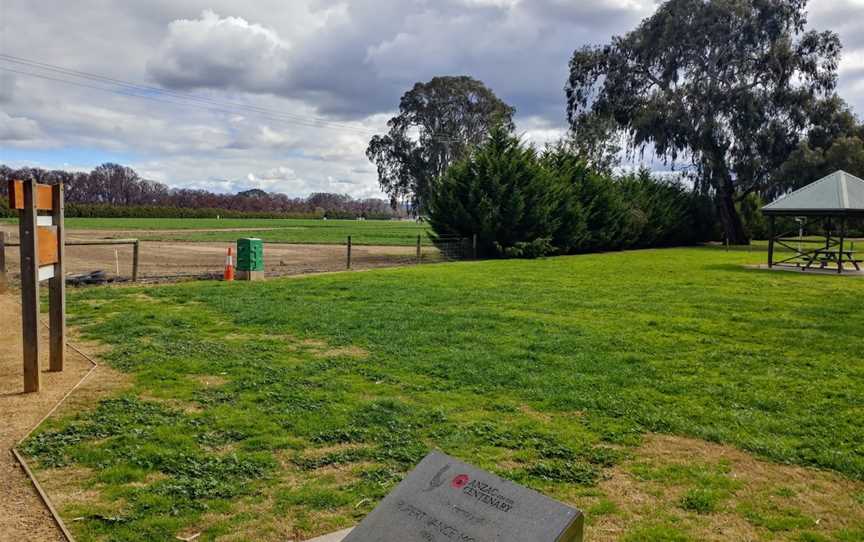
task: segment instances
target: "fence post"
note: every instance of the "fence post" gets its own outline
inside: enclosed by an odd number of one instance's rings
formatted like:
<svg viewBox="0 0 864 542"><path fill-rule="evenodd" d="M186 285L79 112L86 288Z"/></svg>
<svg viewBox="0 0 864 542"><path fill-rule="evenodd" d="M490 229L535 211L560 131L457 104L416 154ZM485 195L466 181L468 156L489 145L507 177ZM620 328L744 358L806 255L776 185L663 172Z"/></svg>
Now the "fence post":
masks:
<svg viewBox="0 0 864 542"><path fill-rule="evenodd" d="M56 372L63 371L65 356L65 263L64 198L64 187L63 183L52 186L52 215L54 227L56 228L57 258L54 275L49 281L49 320L50 324L49 337L49 370Z"/></svg>
<svg viewBox="0 0 864 542"><path fill-rule="evenodd" d="M421 263L422 254L421 251L421 236L419 233L417 237L416 248L416 254L417 264Z"/></svg>
<svg viewBox="0 0 864 542"><path fill-rule="evenodd" d="M477 248L477 235L475 232L472 237L472 255L475 261L478 257Z"/></svg>
<svg viewBox="0 0 864 542"><path fill-rule="evenodd" d="M347 269L351 270L352 243L352 240L350 234L347 238Z"/></svg>
<svg viewBox="0 0 864 542"><path fill-rule="evenodd" d="M7 287L7 274L5 254L5 232L0 231L0 293L6 292Z"/></svg>
<svg viewBox="0 0 864 542"><path fill-rule="evenodd" d="M21 183L23 194L23 208L19 212L20 259L21 269L22 334L24 373L24 393L38 392L40 387L38 314L39 315L39 275L37 224L37 187L33 179Z"/></svg>
<svg viewBox="0 0 864 542"><path fill-rule="evenodd" d="M140 241L136 240L133 245L133 257L132 282L138 282L139 266L139 242Z"/></svg>

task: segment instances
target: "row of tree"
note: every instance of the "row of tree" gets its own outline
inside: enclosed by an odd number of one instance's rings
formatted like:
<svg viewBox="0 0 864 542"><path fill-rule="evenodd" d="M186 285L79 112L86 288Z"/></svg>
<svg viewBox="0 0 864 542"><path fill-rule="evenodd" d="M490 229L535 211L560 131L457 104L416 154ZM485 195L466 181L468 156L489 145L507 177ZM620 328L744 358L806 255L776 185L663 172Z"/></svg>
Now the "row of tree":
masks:
<svg viewBox="0 0 864 542"><path fill-rule="evenodd" d="M539 152L532 146L526 145L503 126L493 128L487 140L447 170L430 194L426 207L430 223L437 237L477 235L478 253L487 257L536 257L551 254L564 254L688 244L711 238L712 210L709 199L687 190L679 183L655 178L646 171L617 177L597 172L581 159L571 146L562 144Z"/></svg>
<svg viewBox="0 0 864 542"><path fill-rule="evenodd" d="M234 194L219 194L204 190L170 188L165 184L141 178L132 168L106 162L89 172L75 172L34 168L13 169L0 164L0 195L5 202L8 179L32 179L45 184L64 183L66 200L69 205L68 216L121 217L284 217L310 217L390 219L397 214L384 199L356 199L344 194L314 193L304 198L291 198L283 194L254 189Z"/></svg>
<svg viewBox="0 0 864 542"><path fill-rule="evenodd" d="M775 198L839 169L864 177L864 127L835 91L841 44L835 32L806 30L806 0L667 0L632 32L614 38L606 45L582 47L573 54L565 90L570 131L563 144L598 173L610 173L625 160L653 154L681 173L696 194L712 199L716 210L711 216L721 224L723 237L734 243L749 243L751 231L741 211ZM428 83L419 83L402 97L398 114L389 121L389 133L372 138L366 154L377 167L380 186L395 202L407 201L417 214L424 214L449 166L467 157L477 145L485 141L493 126L512 127L513 110L481 82L467 77L436 77Z"/></svg>

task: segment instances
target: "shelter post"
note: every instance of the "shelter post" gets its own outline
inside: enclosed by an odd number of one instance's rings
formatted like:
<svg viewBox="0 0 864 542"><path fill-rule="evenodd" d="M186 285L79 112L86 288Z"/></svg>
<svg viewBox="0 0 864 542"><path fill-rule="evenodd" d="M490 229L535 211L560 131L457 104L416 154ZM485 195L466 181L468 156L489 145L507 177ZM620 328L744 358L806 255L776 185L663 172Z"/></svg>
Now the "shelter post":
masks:
<svg viewBox="0 0 864 542"><path fill-rule="evenodd" d="M847 220L845 216L842 216L840 223L839 238L838 261L838 274L843 273L844 248L845 236L846 234Z"/></svg>
<svg viewBox="0 0 864 542"><path fill-rule="evenodd" d="M769 235L768 258L768 267L772 269L774 260L773 255L774 251L775 233L775 221L776 217L774 215L770 215L769 220Z"/></svg>

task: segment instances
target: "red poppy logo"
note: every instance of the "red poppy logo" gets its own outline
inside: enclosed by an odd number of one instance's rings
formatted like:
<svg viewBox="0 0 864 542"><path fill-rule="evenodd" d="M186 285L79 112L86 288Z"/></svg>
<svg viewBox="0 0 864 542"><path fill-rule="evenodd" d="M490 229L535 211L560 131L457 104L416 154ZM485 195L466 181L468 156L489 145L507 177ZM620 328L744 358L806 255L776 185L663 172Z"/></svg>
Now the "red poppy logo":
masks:
<svg viewBox="0 0 864 542"><path fill-rule="evenodd" d="M470 480L469 476L466 474L459 474L453 478L452 483L451 481L451 486L456 489L460 489L467 485Z"/></svg>

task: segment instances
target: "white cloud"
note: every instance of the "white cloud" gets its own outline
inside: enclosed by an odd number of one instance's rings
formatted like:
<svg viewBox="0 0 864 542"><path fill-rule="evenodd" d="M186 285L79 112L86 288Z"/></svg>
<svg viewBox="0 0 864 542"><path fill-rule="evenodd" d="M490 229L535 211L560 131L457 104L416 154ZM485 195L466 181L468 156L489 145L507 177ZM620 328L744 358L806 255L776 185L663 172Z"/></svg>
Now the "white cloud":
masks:
<svg viewBox="0 0 864 542"><path fill-rule="evenodd" d="M0 141L8 143L17 143L30 142L42 137L42 131L36 121L32 119L24 117L14 117L0 110Z"/></svg>
<svg viewBox="0 0 864 542"><path fill-rule="evenodd" d="M363 154L370 134L383 131L401 96L415 82L437 75L468 74L480 79L517 110L517 132L538 145L558 138L566 130L563 89L572 50L584 44L607 42L612 35L627 32L656 7L656 0L291 0L154 0L146 2L107 2L103 0L4 0L0 33L17 37L4 43L4 53L130 81L188 91L203 99L243 104L217 111L173 103L176 99L155 95L133 98L23 75L0 72L0 162L58 167L92 167L104 160L121 160L135 167L143 176L171 184L225 191L264 187L297 196L313 191L333 190L361 197L378 193L375 170ZM864 0L810 0L811 27L838 31L846 46L840 76L840 94L864 113ZM67 149L83 149L89 161L68 165ZM332 123L329 129L296 120L323 117ZM247 108L266 108L269 114L256 114ZM27 155L14 152L26 147Z"/></svg>
<svg viewBox="0 0 864 542"><path fill-rule="evenodd" d="M273 30L259 24L251 23L240 17L222 17L207 9L198 19L183 19L170 22L168 35L155 58L147 62L147 70L159 83L172 88L234 88L264 92L277 90L286 75L290 45Z"/></svg>

